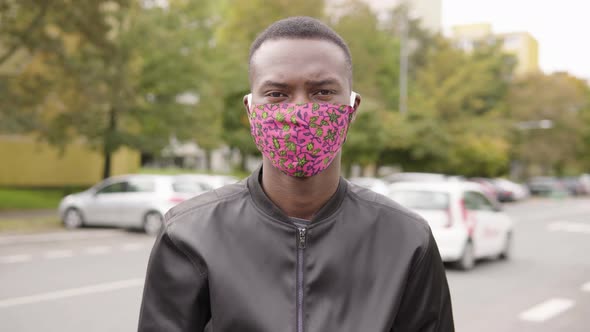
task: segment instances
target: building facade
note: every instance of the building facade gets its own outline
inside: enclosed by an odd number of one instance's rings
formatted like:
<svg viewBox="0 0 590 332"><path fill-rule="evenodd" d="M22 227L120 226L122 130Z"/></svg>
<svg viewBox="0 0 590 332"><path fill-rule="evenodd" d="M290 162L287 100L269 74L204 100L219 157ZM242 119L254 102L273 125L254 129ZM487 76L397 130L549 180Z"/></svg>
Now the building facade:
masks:
<svg viewBox="0 0 590 332"><path fill-rule="evenodd" d="M361 0L369 5L374 12L381 18L384 18L388 17L390 12L396 7L403 4L408 4L410 11L410 17L421 19L422 26L433 33L439 33L442 28L442 0ZM327 3L328 8L340 6L346 3L346 0L328 0Z"/></svg>
<svg viewBox="0 0 590 332"><path fill-rule="evenodd" d="M515 56L517 63L515 70L515 75L523 75L540 71L539 62L538 42L529 32L516 32L497 34L493 32L491 24L483 23L481 24L475 24L456 26L452 28L452 37L458 47L469 52L479 43L498 40L502 42L503 50L507 53Z"/></svg>

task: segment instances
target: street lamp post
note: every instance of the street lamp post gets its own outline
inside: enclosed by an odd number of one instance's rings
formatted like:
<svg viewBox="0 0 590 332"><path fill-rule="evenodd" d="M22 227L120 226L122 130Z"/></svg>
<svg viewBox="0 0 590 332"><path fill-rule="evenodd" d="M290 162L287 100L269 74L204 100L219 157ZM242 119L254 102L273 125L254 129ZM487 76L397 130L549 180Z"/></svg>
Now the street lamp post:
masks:
<svg viewBox="0 0 590 332"><path fill-rule="evenodd" d="M400 22L400 64L399 87L399 109L401 114L407 114L408 82L408 29L409 31L408 22L408 12L407 5L404 0L401 2L402 16Z"/></svg>

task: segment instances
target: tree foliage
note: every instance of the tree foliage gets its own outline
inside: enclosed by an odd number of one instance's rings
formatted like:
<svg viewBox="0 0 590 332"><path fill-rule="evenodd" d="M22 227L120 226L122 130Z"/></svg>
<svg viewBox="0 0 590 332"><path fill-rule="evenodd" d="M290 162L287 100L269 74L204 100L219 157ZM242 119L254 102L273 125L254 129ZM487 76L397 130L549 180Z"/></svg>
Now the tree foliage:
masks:
<svg viewBox="0 0 590 332"><path fill-rule="evenodd" d="M507 173L512 160L518 160L527 164L530 171L562 174L590 169L590 90L588 83L564 73L549 75L539 73L524 77L513 77L515 59L503 53L499 42L482 42L469 53L460 49L450 40L422 29L419 20L408 19L409 73L408 114L399 114L400 22L405 21L406 10L401 6L386 15L376 15L363 0L347 0L335 9L322 1L273 1L107 0L86 1L54 0L5 0L0 5L0 133L33 133L43 140L63 148L73 140L82 139L105 156L105 177L109 172L109 157L122 146L157 154L174 137L183 140L193 140L208 151L224 145L240 151L243 155L258 154L249 132L248 121L242 99L249 92L248 59L250 44L261 31L276 20L295 15L313 16L331 25L349 44L353 56L354 88L364 98L344 147L343 162L347 166L397 165L405 170L442 172L477 176L494 176ZM520 122L550 119L554 126L549 129L518 130Z"/></svg>
<svg viewBox="0 0 590 332"><path fill-rule="evenodd" d="M63 148L74 139L84 138L92 148L102 151L105 157L104 177L110 175L110 156L123 145L144 151L160 151L168 142L172 135L182 138L196 137L208 148L218 147L220 126L214 113L209 110L211 100L198 94L208 90L208 62L212 57L210 43L215 29L208 6L189 1L170 1L168 8L145 7L134 1L96 1L70 5L65 1L48 1L48 8L39 33L34 35L37 41L31 45L23 44L24 57L30 62L23 71L11 77L18 89L11 89L10 94L18 98L21 92L40 97L33 104L35 122L30 128L43 139ZM178 97L183 94L191 94L208 102L187 105L179 102ZM28 8L16 3L6 10L20 13Z"/></svg>
<svg viewBox="0 0 590 332"><path fill-rule="evenodd" d="M551 75L537 74L526 76L515 81L511 88L509 98L509 116L513 123L534 122L549 120L552 124L551 128L543 128L535 127L516 130L515 134L514 153L515 157L527 165L527 171L534 171L535 166L545 173L555 173L563 176L568 170L584 170L580 166L578 157L581 151L587 151L586 141L588 133L588 114L589 105L588 93L589 89L585 82L564 73L557 73Z"/></svg>

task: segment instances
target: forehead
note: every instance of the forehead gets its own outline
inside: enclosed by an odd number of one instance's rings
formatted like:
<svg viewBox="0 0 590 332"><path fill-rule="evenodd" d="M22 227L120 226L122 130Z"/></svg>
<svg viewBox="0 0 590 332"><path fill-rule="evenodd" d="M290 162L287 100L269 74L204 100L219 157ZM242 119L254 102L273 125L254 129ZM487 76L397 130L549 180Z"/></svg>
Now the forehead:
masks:
<svg viewBox="0 0 590 332"><path fill-rule="evenodd" d="M253 87L268 80L290 82L304 81L311 79L321 79L327 77L339 79L344 87L349 78L350 70L343 50L332 42L323 40L303 39L279 39L265 41L254 54L250 64L251 82Z"/></svg>

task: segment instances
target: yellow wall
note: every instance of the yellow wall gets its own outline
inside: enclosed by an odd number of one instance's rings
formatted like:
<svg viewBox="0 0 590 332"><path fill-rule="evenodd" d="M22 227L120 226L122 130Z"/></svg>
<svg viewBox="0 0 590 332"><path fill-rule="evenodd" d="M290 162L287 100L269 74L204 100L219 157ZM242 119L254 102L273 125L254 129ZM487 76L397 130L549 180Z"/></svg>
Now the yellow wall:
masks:
<svg viewBox="0 0 590 332"><path fill-rule="evenodd" d="M82 143L73 143L67 146L63 154L57 149L44 143L37 142L34 138L26 136L11 135L0 136L0 186L21 187L52 187L75 186L91 186L102 179L103 157L98 153L92 151ZM112 160L112 175L116 175L136 172L140 166L140 153L124 148L117 151Z"/></svg>
<svg viewBox="0 0 590 332"><path fill-rule="evenodd" d="M521 75L539 71L538 48L538 43L534 37L528 32L518 32L498 34L494 34L492 28L491 24L485 23L473 24L454 26L452 29L453 37L457 43L457 46L469 52L473 49L472 42L484 41L488 38L493 37L503 40L503 49L506 53L514 55L517 61L515 71L516 75Z"/></svg>
<svg viewBox="0 0 590 332"><path fill-rule="evenodd" d="M519 41L515 43L505 42L504 48L505 52L515 55L518 62L515 71L517 75L521 75L539 71L538 50L538 42L528 33L523 32L519 33L512 33L500 35L506 42L511 38L515 38Z"/></svg>
<svg viewBox="0 0 590 332"><path fill-rule="evenodd" d="M538 47L538 43L536 39L529 35L527 39L528 48L527 61L527 70L530 71L540 71L539 64Z"/></svg>

